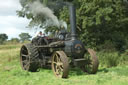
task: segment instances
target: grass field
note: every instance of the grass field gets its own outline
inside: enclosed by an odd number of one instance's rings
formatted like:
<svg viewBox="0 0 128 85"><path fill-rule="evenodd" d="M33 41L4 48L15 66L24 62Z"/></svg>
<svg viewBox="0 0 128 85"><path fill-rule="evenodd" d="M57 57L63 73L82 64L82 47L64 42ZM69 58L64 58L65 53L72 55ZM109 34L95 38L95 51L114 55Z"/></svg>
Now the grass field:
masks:
<svg viewBox="0 0 128 85"><path fill-rule="evenodd" d="M19 55L20 45L13 46L13 45L9 45L4 46L0 46L0 85L128 85L128 66L124 65L123 66L119 66L111 68L107 68L99 67L97 74L91 75L83 72L77 68L73 69L70 69L69 78L67 79L60 79L56 78L52 72L52 70L48 69L40 69L40 71L38 72L34 72L34 73L23 71L21 68L19 60Z"/></svg>

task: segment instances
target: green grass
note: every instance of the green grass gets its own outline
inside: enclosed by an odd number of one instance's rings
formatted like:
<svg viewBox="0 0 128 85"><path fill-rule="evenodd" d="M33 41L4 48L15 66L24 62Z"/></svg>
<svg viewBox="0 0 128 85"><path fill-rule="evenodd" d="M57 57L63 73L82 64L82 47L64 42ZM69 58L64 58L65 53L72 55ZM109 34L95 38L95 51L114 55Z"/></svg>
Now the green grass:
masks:
<svg viewBox="0 0 128 85"><path fill-rule="evenodd" d="M110 68L106 68L100 67L97 73L92 75L82 72L81 70L77 68L73 69L70 69L69 78L67 79L60 79L55 77L52 71L53 70L47 69L40 69L40 71L38 72L33 72L35 73L23 71L21 68L19 60L19 56L20 44L19 46L9 49L0 50L0 85L128 85L128 66L124 66L126 65ZM3 49L5 47L3 46L2 46ZM1 45L0 47L1 48Z"/></svg>
<svg viewBox="0 0 128 85"><path fill-rule="evenodd" d="M21 46L21 44L17 44L15 45L0 45L0 50L12 49L17 48Z"/></svg>
<svg viewBox="0 0 128 85"><path fill-rule="evenodd" d="M126 51L122 53L116 52L118 51L107 52L101 51L97 53L98 58L99 56L100 65L104 67L113 67L123 65L128 65L128 52L126 49Z"/></svg>

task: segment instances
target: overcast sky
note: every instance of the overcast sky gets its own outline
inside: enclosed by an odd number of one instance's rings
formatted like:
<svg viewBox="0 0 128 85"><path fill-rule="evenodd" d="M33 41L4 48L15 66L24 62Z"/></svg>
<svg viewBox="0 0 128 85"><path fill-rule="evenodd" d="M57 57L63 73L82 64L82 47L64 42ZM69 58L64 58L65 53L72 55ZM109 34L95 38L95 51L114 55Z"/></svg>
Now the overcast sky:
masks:
<svg viewBox="0 0 128 85"><path fill-rule="evenodd" d="M25 27L27 26L29 22L30 21L24 18L21 18L16 15L16 10L21 9L21 7L19 1L20 0L0 0L0 34L2 33L6 33L9 37L9 39L16 37L18 37L18 35L22 32L27 32L31 34L32 36L34 35L36 31L35 30L31 30L28 28Z"/></svg>

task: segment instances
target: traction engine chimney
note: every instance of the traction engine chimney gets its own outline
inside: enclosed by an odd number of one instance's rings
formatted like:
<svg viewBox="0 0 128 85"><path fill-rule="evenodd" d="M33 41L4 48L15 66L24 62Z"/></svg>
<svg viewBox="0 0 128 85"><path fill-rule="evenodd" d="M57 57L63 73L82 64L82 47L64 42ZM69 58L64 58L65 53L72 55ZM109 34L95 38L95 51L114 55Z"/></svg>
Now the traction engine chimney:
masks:
<svg viewBox="0 0 128 85"><path fill-rule="evenodd" d="M76 9L74 5L72 4L70 4L69 7L70 19L71 31L71 39L74 40L76 39Z"/></svg>

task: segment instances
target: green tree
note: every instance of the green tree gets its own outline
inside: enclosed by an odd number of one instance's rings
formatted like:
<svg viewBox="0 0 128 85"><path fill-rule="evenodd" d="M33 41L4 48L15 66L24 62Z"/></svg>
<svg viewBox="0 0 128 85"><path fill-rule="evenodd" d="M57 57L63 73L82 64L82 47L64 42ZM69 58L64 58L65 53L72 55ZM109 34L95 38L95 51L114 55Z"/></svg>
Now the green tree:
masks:
<svg viewBox="0 0 128 85"><path fill-rule="evenodd" d="M0 34L0 44L3 44L8 38L8 36L7 35L3 33L4 34Z"/></svg>
<svg viewBox="0 0 128 85"><path fill-rule="evenodd" d="M21 41L17 38L12 38L10 41L14 43L19 43Z"/></svg>
<svg viewBox="0 0 128 85"><path fill-rule="evenodd" d="M20 39L23 43L25 41L29 41L31 37L29 34L30 33L22 33L20 34L19 35Z"/></svg>
<svg viewBox="0 0 128 85"><path fill-rule="evenodd" d="M93 47L98 47L98 46L103 44L107 41L109 40L110 42L114 43L115 47L120 49L124 46L126 41L125 40L128 35L128 28L127 30L128 22L128 8L123 1L123 0L88 0L75 0L74 4L75 3L76 4L77 12L76 17L77 15L77 32L80 38L85 44L86 46ZM69 23L70 23L69 20L65 20L68 19L69 19L67 13L68 15L68 9L64 9L60 14L60 16L58 17L62 18Z"/></svg>
<svg viewBox="0 0 128 85"><path fill-rule="evenodd" d="M11 44L16 44L20 43L20 39L16 38L12 38L5 43L5 44L9 45L9 44L13 45Z"/></svg>

